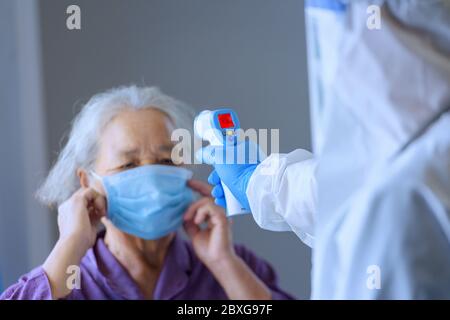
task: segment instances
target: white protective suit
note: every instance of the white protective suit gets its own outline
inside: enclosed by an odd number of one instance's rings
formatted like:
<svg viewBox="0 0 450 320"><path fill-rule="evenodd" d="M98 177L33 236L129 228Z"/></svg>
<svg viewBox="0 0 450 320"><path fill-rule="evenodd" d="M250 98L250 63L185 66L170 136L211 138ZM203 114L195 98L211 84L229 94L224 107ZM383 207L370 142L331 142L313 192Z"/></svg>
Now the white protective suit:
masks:
<svg viewBox="0 0 450 320"><path fill-rule="evenodd" d="M450 298L450 1L441 0L353 1L346 3L322 0L308 2L306 9L310 90L314 155L301 149L285 155L272 155L259 165L249 181L247 194L254 218L261 227L275 231L292 230L306 243L313 247L312 297L318 299L395 299ZM366 23L374 11L373 3L380 8L381 29L370 29Z"/></svg>

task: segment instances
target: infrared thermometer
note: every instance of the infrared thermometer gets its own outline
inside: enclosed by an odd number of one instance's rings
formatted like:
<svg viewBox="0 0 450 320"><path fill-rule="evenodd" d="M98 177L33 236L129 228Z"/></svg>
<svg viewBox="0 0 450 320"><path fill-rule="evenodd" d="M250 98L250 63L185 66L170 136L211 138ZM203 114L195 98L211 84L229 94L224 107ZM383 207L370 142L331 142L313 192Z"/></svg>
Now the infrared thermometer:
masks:
<svg viewBox="0 0 450 320"><path fill-rule="evenodd" d="M238 144L237 130L240 129L240 125L239 120L235 112L231 109L226 108L212 111L210 110L204 110L194 119L194 131L197 137L205 141L209 142L211 146L232 146ZM249 213L234 196L226 185L222 182L221 182L224 192L227 211L227 216L232 216L242 214Z"/></svg>

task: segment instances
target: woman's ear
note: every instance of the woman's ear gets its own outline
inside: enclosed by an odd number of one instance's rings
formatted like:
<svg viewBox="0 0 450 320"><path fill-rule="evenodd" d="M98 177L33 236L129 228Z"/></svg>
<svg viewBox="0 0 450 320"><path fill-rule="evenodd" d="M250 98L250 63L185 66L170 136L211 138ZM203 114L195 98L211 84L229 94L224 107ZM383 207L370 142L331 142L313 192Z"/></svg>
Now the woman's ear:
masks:
<svg viewBox="0 0 450 320"><path fill-rule="evenodd" d="M85 188L89 187L89 179L88 175L86 171L82 169L77 169L77 175L79 179L81 187Z"/></svg>

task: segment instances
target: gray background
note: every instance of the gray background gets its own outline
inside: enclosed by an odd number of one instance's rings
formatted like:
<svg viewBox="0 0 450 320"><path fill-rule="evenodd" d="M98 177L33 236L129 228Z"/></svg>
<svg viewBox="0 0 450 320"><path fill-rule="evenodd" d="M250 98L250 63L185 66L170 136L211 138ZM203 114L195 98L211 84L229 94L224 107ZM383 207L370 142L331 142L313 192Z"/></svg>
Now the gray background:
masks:
<svg viewBox="0 0 450 320"><path fill-rule="evenodd" d="M123 84L157 85L165 92L194 106L197 110L222 105L232 106L237 110L243 127L280 129L280 148L283 153L299 147L310 149L303 1L297 0L177 0L83 1L43 0L36 3L31 0L18 0L22 5L22 9L12 0L1 0L0 5L0 39L7 45L0 48L0 90L2 147L0 193L0 266L6 286L34 265L42 262L57 237L54 213L45 212L31 199L27 208L22 205L26 184L29 190L40 181L55 158L74 115L90 96L100 91ZM239 217L233 227L236 241L246 245L271 262L278 272L282 286L300 298L308 298L310 290L310 250L292 234L268 232L258 229L250 217ZM66 7L74 3L81 7L82 30L69 31L66 27ZM32 161L24 156L23 145L28 138L36 140L33 145L42 165L32 171L23 169ZM21 38L23 43L35 43L27 52L37 53L38 61L26 69L20 68L21 64L30 63L27 57L18 60L16 51L25 50L18 43ZM36 18L36 25L28 24L31 32L19 32L16 25L21 25L27 11ZM32 123L39 121L38 135L20 128L27 124L30 108L34 113ZM29 233L37 230L45 238L38 249ZM28 97L37 97L38 102L20 103L15 100L24 95ZM19 83L18 77L29 79L29 71L34 69L34 83ZM198 172L198 177L205 177L209 169L201 168ZM19 111L25 115L21 118L17 115ZM24 196L30 198L31 191Z"/></svg>

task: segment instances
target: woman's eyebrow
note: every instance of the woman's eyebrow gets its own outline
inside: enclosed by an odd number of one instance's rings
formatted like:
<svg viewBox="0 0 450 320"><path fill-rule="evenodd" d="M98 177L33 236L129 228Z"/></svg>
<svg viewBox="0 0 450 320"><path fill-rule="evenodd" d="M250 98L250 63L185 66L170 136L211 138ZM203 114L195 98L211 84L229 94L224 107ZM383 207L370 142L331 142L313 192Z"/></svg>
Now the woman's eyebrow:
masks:
<svg viewBox="0 0 450 320"><path fill-rule="evenodd" d="M158 146L157 150L163 152L171 152L174 147L174 145L172 144L166 144Z"/></svg>
<svg viewBox="0 0 450 320"><path fill-rule="evenodd" d="M119 155L125 157L129 157L137 154L140 152L139 148L131 148L129 149L121 150L119 151ZM159 145L153 150L156 150L156 152L171 152L174 146L173 144L162 144L164 145Z"/></svg>
<svg viewBox="0 0 450 320"><path fill-rule="evenodd" d="M131 148L133 149L128 149L119 151L119 155L122 156L127 157L137 154L139 150L136 148Z"/></svg>

